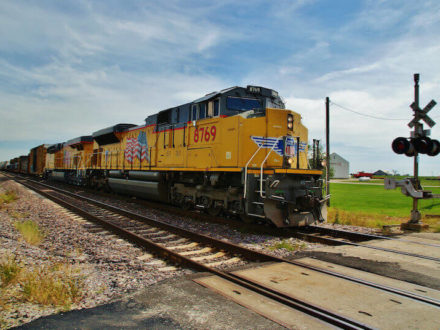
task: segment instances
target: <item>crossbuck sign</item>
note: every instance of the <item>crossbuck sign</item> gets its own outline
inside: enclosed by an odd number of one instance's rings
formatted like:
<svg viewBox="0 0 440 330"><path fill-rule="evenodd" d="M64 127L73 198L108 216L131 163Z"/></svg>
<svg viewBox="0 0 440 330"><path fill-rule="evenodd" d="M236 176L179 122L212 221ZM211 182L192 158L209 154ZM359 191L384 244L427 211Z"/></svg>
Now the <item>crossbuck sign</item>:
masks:
<svg viewBox="0 0 440 330"><path fill-rule="evenodd" d="M411 128L415 126L415 124L422 120L429 126L432 128L436 123L427 114L436 104L435 100L431 100L423 109L420 109L418 105L414 102L409 106L414 110L414 117L408 125Z"/></svg>

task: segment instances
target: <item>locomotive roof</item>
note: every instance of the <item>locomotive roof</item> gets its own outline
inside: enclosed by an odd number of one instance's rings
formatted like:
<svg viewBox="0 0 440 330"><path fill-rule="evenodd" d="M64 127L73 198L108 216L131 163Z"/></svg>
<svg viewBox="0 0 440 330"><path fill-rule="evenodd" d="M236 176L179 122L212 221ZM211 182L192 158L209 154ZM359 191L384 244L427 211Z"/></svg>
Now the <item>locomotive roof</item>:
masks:
<svg viewBox="0 0 440 330"><path fill-rule="evenodd" d="M222 90L209 93L202 97L185 104L163 110L155 114L149 116L145 119L146 125L155 124L181 124L193 119L191 113L193 105L202 105L206 102L216 99L220 100L219 109L222 116L231 116L236 115L246 110L255 109L260 112L267 108L285 108L284 102L276 91L265 87L249 85L245 87L234 86ZM247 101L248 105L241 108L236 104L241 98L245 104Z"/></svg>
<svg viewBox="0 0 440 330"><path fill-rule="evenodd" d="M92 138L100 145L104 145L119 142L119 141L118 137L114 134L123 132L129 129L130 128L137 126L133 124L123 123L121 123L116 125L102 129L93 133Z"/></svg>
<svg viewBox="0 0 440 330"><path fill-rule="evenodd" d="M213 92L208 94L207 94L204 96L200 98L193 101L192 103L197 103L209 100L216 97L222 93L220 92Z"/></svg>
<svg viewBox="0 0 440 330"><path fill-rule="evenodd" d="M50 144L42 144L40 145L35 147L30 150L33 151L37 150L37 149L42 147L47 149L47 148L51 146Z"/></svg>
<svg viewBox="0 0 440 330"><path fill-rule="evenodd" d="M50 145L47 149L47 153L53 154L62 149L65 143L58 143Z"/></svg>
<svg viewBox="0 0 440 330"><path fill-rule="evenodd" d="M66 144L70 146L73 145L84 143L92 143L93 141L93 136L81 136L67 141Z"/></svg>
<svg viewBox="0 0 440 330"><path fill-rule="evenodd" d="M96 131L97 132L93 132L92 137L95 138L104 135L114 133L120 133L128 129L137 126L134 124L125 123L121 123Z"/></svg>
<svg viewBox="0 0 440 330"><path fill-rule="evenodd" d="M217 91L209 93L202 97L191 102L194 103L198 103L209 100L223 94L231 94L231 92L246 91L256 96L260 95L263 96L275 97L279 97L277 92L274 90L270 89L260 86L253 86L249 85L245 88L246 87L235 86L224 89L218 92Z"/></svg>

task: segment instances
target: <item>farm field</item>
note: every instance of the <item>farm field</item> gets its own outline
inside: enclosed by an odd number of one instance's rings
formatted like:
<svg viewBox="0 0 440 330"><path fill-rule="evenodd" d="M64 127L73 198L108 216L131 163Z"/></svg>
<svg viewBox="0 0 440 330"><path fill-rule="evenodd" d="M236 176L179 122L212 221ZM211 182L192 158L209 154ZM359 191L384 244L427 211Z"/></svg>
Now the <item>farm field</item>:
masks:
<svg viewBox="0 0 440 330"><path fill-rule="evenodd" d="M412 199L403 195L399 189L391 190L385 190L383 185L330 183L331 202L331 206L329 210L329 222L335 222L343 224L361 225L371 227L382 227L383 225L396 224L407 221L412 207ZM438 215L439 217L428 218L424 218L423 221L430 224L434 231L440 230L440 199L432 199L419 201L419 209L423 216L428 215ZM433 193L440 194L440 187L429 188Z"/></svg>
<svg viewBox="0 0 440 330"><path fill-rule="evenodd" d="M360 181L357 179L346 179L338 180L338 182L345 183L349 183L370 184L383 184L384 180L382 179L376 179L374 178L368 181ZM436 186L440 187L440 180L436 179L436 180L431 179L431 177L421 177L420 180L422 186ZM396 176L392 178L396 178L394 179L399 180L406 178L407 177L401 176Z"/></svg>

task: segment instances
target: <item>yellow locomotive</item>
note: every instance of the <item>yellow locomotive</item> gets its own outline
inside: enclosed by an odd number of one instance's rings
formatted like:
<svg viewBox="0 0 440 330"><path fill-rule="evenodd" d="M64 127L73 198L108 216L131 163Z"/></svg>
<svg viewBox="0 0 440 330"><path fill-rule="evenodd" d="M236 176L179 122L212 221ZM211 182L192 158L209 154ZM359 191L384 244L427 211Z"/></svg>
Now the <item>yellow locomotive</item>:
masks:
<svg viewBox="0 0 440 330"><path fill-rule="evenodd" d="M209 94L192 102L168 109L147 117L144 125L120 124L94 132L92 136L85 136L49 147L47 151L45 175L50 178L77 184L108 188L117 192L178 205L184 208L200 208L213 215L224 214L240 215L245 221L264 221L273 223L278 227L307 225L317 221L324 221L321 170L309 169L307 153L308 132L301 122L301 115L287 109L276 91L257 86L230 88Z"/></svg>

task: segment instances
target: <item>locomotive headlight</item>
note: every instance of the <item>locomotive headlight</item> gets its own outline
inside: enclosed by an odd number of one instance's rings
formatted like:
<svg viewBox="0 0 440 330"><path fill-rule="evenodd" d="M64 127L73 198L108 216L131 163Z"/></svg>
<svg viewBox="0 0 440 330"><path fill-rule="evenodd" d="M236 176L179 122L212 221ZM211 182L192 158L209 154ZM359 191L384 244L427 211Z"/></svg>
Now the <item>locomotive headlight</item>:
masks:
<svg viewBox="0 0 440 330"><path fill-rule="evenodd" d="M288 114L287 117L287 127L289 130L293 130L293 121L294 119L292 114Z"/></svg>
<svg viewBox="0 0 440 330"><path fill-rule="evenodd" d="M287 160L287 161L289 164L290 165L294 164L293 163L293 158L291 157L290 156Z"/></svg>

